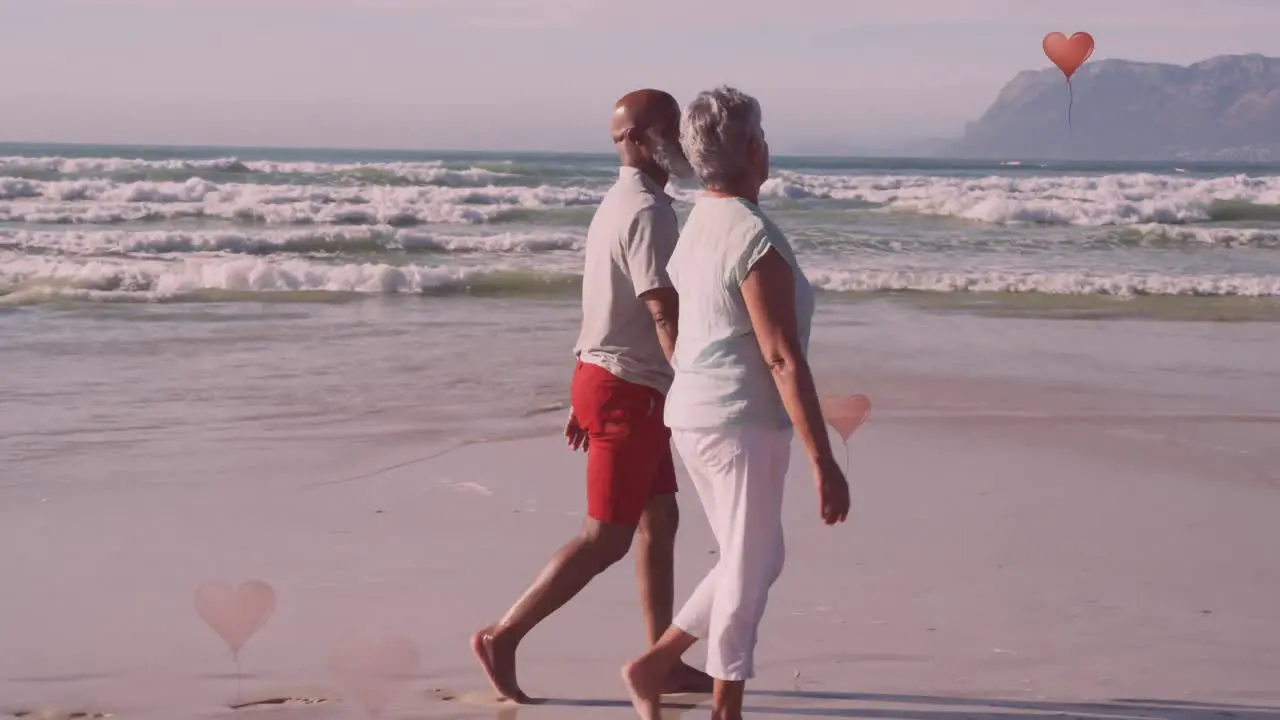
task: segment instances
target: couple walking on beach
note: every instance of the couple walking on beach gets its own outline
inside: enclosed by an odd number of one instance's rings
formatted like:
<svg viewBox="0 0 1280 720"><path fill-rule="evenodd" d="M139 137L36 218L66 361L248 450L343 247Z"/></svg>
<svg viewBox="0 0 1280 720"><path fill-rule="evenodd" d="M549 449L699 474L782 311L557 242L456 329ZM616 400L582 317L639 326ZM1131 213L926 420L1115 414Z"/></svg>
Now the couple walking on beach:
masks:
<svg viewBox="0 0 1280 720"><path fill-rule="evenodd" d="M784 553L781 509L793 435L798 434L811 461L824 524L844 522L850 506L848 485L832 451L806 354L815 296L784 234L758 207L760 188L768 176L769 156L757 100L730 87L703 92L683 111L670 94L650 89L631 92L616 103L610 129L622 163L618 180L602 200L587 234L583 283L583 317L565 436L572 447L587 452L588 515L578 536L565 544L503 619L473 636L472 647L498 693L518 703L531 701L516 682L516 646L536 626L637 545L637 575L651 649L623 668L622 676L641 719L659 720L661 694L714 691L713 718L740 719L744 685L754 674L753 654L770 587L782 572ZM672 440L690 476L718 545L718 559L674 618L674 549L678 520ZM681 231L666 185L672 176L697 178L704 188ZM698 639L708 643L706 673L688 666L680 658Z"/></svg>

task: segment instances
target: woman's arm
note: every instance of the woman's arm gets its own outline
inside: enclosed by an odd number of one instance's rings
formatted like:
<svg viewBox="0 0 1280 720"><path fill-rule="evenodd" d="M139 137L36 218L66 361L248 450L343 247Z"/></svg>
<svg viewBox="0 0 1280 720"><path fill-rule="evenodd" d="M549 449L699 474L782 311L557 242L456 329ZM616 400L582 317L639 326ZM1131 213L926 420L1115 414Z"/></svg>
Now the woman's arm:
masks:
<svg viewBox="0 0 1280 720"><path fill-rule="evenodd" d="M795 280L790 264L774 249L769 249L748 272L740 287L762 354L770 369L785 408L809 455L819 487L822 517L829 524L844 520L850 508L847 483L834 455L826 429L814 380L800 343L795 302Z"/></svg>

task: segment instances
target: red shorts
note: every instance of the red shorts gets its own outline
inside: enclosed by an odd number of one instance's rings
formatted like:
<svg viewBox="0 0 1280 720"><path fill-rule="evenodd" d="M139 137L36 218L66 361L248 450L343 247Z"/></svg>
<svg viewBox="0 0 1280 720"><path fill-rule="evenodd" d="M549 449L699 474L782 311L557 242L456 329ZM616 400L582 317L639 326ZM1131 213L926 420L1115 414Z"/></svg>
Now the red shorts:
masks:
<svg viewBox="0 0 1280 720"><path fill-rule="evenodd" d="M649 500L657 496L674 494L678 489L670 443L671 432L664 424L664 395L655 389L624 381L598 366L578 361L571 385L571 403L578 422L588 434L587 487L589 516L597 521L625 525L637 525Z"/></svg>

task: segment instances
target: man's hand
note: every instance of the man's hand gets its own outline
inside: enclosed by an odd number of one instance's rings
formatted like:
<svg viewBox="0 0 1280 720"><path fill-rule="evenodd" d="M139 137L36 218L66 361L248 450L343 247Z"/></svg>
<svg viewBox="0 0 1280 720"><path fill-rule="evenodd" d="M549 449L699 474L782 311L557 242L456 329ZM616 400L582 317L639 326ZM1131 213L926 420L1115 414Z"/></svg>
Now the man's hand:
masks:
<svg viewBox="0 0 1280 720"><path fill-rule="evenodd" d="M815 473L820 505L820 516L826 526L844 522L850 510L851 502L849 487L843 472L837 463L833 459L819 464Z"/></svg>
<svg viewBox="0 0 1280 720"><path fill-rule="evenodd" d="M589 444L589 437L587 431L580 425L572 408L571 408L564 432L567 443L572 449L587 452Z"/></svg>

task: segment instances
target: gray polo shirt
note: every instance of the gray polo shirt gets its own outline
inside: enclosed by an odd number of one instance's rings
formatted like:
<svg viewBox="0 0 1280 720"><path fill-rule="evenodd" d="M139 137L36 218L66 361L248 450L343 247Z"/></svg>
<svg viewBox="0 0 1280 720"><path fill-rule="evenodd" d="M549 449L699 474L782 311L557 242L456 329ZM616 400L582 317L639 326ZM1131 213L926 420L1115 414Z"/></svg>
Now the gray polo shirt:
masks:
<svg viewBox="0 0 1280 720"><path fill-rule="evenodd" d="M623 380L651 387L665 394L670 386L673 374L659 343L653 317L638 296L657 288L672 286L665 270L676 244L680 228L670 197L651 179L635 168L621 167L618 180L605 196L590 223L586 242L582 300L583 322L575 353L582 362L601 367Z"/></svg>

